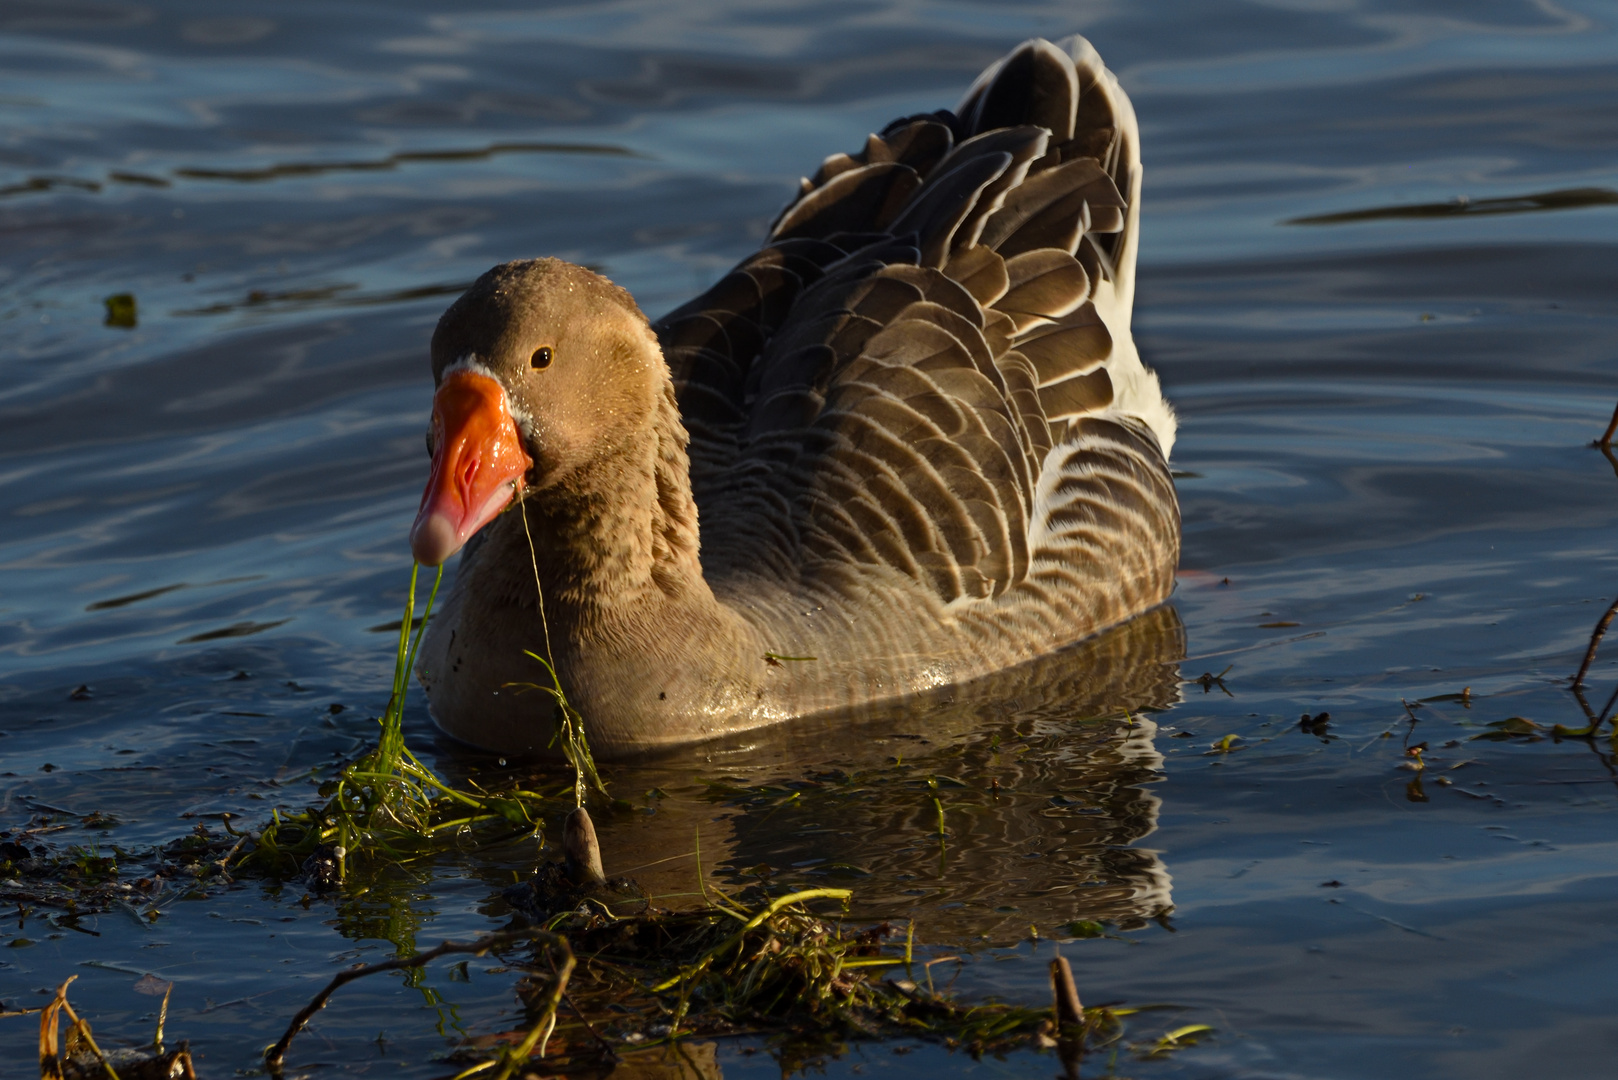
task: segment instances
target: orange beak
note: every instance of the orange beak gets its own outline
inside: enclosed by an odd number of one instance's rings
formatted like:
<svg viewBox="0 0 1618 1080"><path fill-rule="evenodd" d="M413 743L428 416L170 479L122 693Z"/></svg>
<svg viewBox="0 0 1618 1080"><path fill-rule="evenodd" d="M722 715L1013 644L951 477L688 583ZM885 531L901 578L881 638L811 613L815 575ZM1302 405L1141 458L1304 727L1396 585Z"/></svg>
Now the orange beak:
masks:
<svg viewBox="0 0 1618 1080"><path fill-rule="evenodd" d="M526 452L508 406L504 389L494 378L460 369L445 377L435 395L431 422L435 448L430 476L410 537L412 551L418 563L430 566L441 565L502 510L520 488L533 462Z"/></svg>

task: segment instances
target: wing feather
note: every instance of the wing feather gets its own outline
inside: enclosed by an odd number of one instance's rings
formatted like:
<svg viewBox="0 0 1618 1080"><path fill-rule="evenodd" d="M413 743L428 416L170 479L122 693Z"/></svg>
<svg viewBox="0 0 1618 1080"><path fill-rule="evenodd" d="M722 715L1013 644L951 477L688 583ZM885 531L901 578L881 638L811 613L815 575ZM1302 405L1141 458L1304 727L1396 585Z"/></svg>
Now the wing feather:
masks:
<svg viewBox="0 0 1618 1080"><path fill-rule="evenodd" d="M956 110L897 119L853 153L829 156L772 225L769 242L700 297L656 323L691 438L692 479L703 522L703 561L711 580L728 572L837 575L881 566L917 581L945 604L1009 603L1006 617L1052 629L1120 617L1114 607L1166 592L1179 518L1164 457L1174 422L1129 338L1140 177L1135 120L1126 98L1086 41L1027 42L981 75ZM1095 582L1128 579L1097 592Z"/></svg>

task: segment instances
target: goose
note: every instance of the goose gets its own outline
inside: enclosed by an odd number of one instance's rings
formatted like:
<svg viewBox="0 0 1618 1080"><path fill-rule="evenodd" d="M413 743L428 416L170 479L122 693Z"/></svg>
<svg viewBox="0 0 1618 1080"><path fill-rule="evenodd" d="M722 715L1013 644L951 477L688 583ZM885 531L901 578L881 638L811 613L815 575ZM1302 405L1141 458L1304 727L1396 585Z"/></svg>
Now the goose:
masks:
<svg viewBox="0 0 1618 1080"><path fill-rule="evenodd" d="M539 655L548 657L598 759L631 756L808 717L871 713L1049 655L1163 603L1172 590L1179 549L1179 508L1168 464L1177 420L1130 337L1142 178L1134 108L1088 40L1028 40L982 73L955 109L895 119L855 153L830 155L775 220L763 245L699 297L651 323L628 292L593 271L551 257L505 263L488 271L445 311L432 337L431 472L409 540L417 563L438 567L460 550L456 576L421 648L416 671L435 723L454 740L514 756L553 753L558 714Z"/></svg>

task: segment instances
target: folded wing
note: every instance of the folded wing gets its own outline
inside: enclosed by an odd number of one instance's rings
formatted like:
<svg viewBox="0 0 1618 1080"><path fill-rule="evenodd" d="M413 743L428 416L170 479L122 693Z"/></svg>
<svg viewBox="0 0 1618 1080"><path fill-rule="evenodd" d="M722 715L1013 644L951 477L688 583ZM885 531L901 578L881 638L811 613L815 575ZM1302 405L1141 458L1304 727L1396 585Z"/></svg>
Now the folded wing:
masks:
<svg viewBox="0 0 1618 1080"><path fill-rule="evenodd" d="M921 582L946 603L992 600L1014 589L1061 592L1073 574L1135 574L1143 595L1157 589L1177 547L1178 517L1166 464L1174 419L1129 338L1140 174L1135 120L1127 99L1086 41L1029 41L979 77L956 110L898 119L854 154L830 156L773 224L769 241L705 294L656 323L690 436L693 487L703 522L703 561L711 581L731 570L791 576L824 571L826 564L885 567Z"/></svg>

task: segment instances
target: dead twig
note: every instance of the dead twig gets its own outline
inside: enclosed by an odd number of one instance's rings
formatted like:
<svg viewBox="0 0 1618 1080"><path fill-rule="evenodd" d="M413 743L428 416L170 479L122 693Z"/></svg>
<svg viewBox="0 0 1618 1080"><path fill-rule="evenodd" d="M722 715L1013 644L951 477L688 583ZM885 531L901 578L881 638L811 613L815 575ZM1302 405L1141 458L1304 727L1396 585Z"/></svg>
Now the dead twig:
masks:
<svg viewBox="0 0 1618 1080"><path fill-rule="evenodd" d="M231 880L227 872L228 865L242 847L252 836L248 833L243 833L232 848L228 851L224 857L216 862L221 876L227 881ZM228 819L224 825L229 832Z"/></svg>
<svg viewBox="0 0 1618 1080"><path fill-rule="evenodd" d="M1618 475L1618 460L1612 452L1611 445L1615 432L1618 432L1618 407L1615 407L1614 414L1607 428L1601 437L1589 444L1599 450L1612 466L1616 475Z"/></svg>
<svg viewBox="0 0 1618 1080"><path fill-rule="evenodd" d="M68 1035L68 1047L70 1054L75 1043L81 1043L88 1047L111 1080L119 1080L118 1075L93 1037L89 1024L77 1015L67 1000L67 988L78 976L74 975L68 977L57 989L54 1000L42 1011L39 1045L41 1080L60 1080L64 1075L58 1049L58 1013L65 1012L72 1022Z"/></svg>
<svg viewBox="0 0 1618 1080"><path fill-rule="evenodd" d="M164 1042L165 1028L170 999L173 988L172 981L165 990L157 1019L153 1043L154 1052L161 1057L164 1052Z"/></svg>
<svg viewBox="0 0 1618 1080"><path fill-rule="evenodd" d="M1613 713L1614 704L1618 704L1618 687L1616 687L1605 704L1601 712L1595 720L1595 725L1598 726L1606 721Z"/></svg>
<svg viewBox="0 0 1618 1080"><path fill-rule="evenodd" d="M496 948L526 940L538 940L560 950L564 957L563 973L571 973L574 962L572 951L566 939L560 935L536 928L526 928L487 935L469 943L446 941L431 949L413 955L355 967L340 973L295 1016L283 1036L264 1053L264 1062L273 1075L279 1073L292 1040L340 987L353 980L383 971L402 970L420 967L441 956L455 954L483 955ZM548 1010L553 1023L556 1005L552 1003ZM557 985L565 989L565 974Z"/></svg>
<svg viewBox="0 0 1618 1080"><path fill-rule="evenodd" d="M499 1071L491 1080L509 1080L516 1071L523 1068L537 1049L537 1056L544 1057L548 1041L555 1028L560 1004L564 1000L567 984L575 966L575 957L565 939L560 939L563 951L563 963L557 971L540 1017L521 1044L514 1048L503 1049L498 1057L482 1062L457 1074L452 1080L465 1080L497 1067Z"/></svg>
<svg viewBox="0 0 1618 1080"><path fill-rule="evenodd" d="M1615 432L1618 432L1618 407L1615 407L1612 419L1602 436L1591 444L1603 449L1610 449Z"/></svg>
<svg viewBox="0 0 1618 1080"><path fill-rule="evenodd" d="M1595 657L1599 644L1618 610L1618 598L1613 603L1597 623L1592 633L1591 639L1581 665L1571 684L1574 689L1582 689L1586 675Z"/></svg>
<svg viewBox="0 0 1618 1080"><path fill-rule="evenodd" d="M597 837L590 817L584 806L580 805L565 818L563 834L563 849L567 876L574 884L582 887L603 885L606 881Z"/></svg>
<svg viewBox="0 0 1618 1080"><path fill-rule="evenodd" d="M1053 1017L1058 1055L1067 1078L1078 1080L1080 1063L1083 1055L1084 1012L1067 959L1058 954L1049 966L1053 995Z"/></svg>
<svg viewBox="0 0 1618 1080"><path fill-rule="evenodd" d="M1410 726L1407 730L1402 747L1408 751L1410 738L1420 721L1414 711L1416 707L1422 707L1420 702L1413 705L1401 697L1401 704L1406 711Z"/></svg>
<svg viewBox="0 0 1618 1080"><path fill-rule="evenodd" d="M1071 1026L1082 1026L1084 1019L1083 1009L1067 959L1059 955L1050 963L1050 973L1054 1000L1053 1015L1059 1029Z"/></svg>

